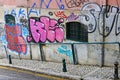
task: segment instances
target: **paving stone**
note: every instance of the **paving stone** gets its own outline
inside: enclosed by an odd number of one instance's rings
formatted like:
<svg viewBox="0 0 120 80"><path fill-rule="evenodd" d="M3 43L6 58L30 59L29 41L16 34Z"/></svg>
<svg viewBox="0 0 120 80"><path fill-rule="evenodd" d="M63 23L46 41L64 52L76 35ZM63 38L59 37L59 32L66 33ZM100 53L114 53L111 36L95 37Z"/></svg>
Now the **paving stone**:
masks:
<svg viewBox="0 0 120 80"><path fill-rule="evenodd" d="M85 80L113 80L114 76L113 77L114 73L114 67L104 67L100 68L99 66L90 65L92 66L88 65L90 66L86 65L80 65L66 64L67 70L67 72L63 72L62 70L63 66L62 63L48 62L42 61L32 60L16 59L12 59L12 63L14 63L10 65L8 59L0 59L0 65L5 65L5 64L10 66L14 66L16 67L29 69L34 71L48 73L48 74L52 74L56 75L63 76L71 77L77 79L83 78ZM119 78L120 76L120 67L119 69Z"/></svg>

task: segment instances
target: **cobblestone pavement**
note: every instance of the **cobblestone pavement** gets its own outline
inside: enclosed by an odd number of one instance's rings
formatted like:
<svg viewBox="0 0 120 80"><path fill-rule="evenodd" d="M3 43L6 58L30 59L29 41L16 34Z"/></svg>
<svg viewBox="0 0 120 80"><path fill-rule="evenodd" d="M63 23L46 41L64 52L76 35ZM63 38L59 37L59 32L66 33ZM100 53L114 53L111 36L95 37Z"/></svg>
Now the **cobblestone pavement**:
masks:
<svg viewBox="0 0 120 80"><path fill-rule="evenodd" d="M48 62L43 61L31 60L27 60L21 59L23 60L16 59L12 59L12 64L9 64L8 59L0 59L0 65L8 66L13 67L24 69L25 69L29 70L43 73L51 75L59 76L63 77L67 77L72 78L76 80L82 80L80 79L89 80L115 80L113 79L114 77L114 67L104 67L100 68L99 66L95 66L91 65L93 66L83 65L75 65L69 64L65 65L67 66L67 72L64 72L62 71L63 65L62 63ZM120 77L120 67L119 69L119 79Z"/></svg>

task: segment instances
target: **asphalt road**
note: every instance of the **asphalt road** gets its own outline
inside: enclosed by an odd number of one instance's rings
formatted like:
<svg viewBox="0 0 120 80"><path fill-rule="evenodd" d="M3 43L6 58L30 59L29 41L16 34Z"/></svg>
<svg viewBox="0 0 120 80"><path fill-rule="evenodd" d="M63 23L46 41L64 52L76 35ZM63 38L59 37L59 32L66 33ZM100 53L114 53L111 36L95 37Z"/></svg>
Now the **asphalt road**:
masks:
<svg viewBox="0 0 120 80"><path fill-rule="evenodd" d="M66 80L64 79L52 76L44 75L46 74L41 74L29 71L22 70L8 67L4 67L0 66L0 80Z"/></svg>

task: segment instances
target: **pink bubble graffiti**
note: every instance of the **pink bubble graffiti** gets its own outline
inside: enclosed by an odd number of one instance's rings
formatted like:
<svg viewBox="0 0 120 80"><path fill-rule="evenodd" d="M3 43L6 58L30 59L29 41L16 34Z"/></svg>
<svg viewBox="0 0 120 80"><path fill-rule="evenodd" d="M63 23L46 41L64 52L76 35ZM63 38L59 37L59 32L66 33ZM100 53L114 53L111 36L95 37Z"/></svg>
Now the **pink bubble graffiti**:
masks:
<svg viewBox="0 0 120 80"><path fill-rule="evenodd" d="M45 42L47 40L51 42L54 42L55 40L59 42L62 42L64 38L64 31L62 27L60 27L60 24L64 22L64 20L62 18L58 20L58 21L54 19L50 19L49 17L43 16L41 16L39 21L37 21L34 19L30 19L30 24L31 38L30 36L28 37L27 38L28 42L32 41L33 40L38 43L39 42Z"/></svg>

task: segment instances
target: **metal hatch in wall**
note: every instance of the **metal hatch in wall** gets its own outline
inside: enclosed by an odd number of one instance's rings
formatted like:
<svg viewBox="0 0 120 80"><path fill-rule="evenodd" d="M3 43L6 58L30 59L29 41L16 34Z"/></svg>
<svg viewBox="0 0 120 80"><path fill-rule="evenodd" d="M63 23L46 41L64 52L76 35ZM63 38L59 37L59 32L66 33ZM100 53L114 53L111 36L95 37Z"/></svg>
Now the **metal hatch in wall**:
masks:
<svg viewBox="0 0 120 80"><path fill-rule="evenodd" d="M83 42L88 42L88 35L87 26L79 22L69 22L67 23L66 24L66 39L71 40Z"/></svg>

